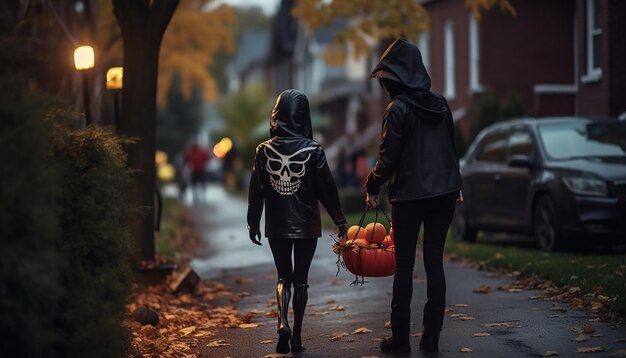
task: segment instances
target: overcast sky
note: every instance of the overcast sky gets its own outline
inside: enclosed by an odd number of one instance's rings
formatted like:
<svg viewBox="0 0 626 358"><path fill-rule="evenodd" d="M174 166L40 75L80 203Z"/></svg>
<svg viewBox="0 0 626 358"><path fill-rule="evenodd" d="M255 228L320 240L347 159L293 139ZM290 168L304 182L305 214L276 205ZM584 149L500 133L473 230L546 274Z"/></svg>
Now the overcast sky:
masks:
<svg viewBox="0 0 626 358"><path fill-rule="evenodd" d="M275 13L279 4L279 0L221 0L222 2L230 4L236 6L249 6L253 5L260 6L266 14L270 15Z"/></svg>

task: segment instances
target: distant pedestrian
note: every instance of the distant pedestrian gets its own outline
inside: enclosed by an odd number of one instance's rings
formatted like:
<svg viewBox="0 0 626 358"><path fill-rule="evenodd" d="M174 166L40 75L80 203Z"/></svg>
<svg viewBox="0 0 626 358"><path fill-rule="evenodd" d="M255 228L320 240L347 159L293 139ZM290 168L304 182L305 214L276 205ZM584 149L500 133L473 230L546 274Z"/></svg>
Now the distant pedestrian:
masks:
<svg viewBox="0 0 626 358"><path fill-rule="evenodd" d="M278 310L278 341L276 347L277 353L301 352L306 348L302 345L301 332L304 314L308 298L308 273L321 232L321 222L318 202L321 202L339 229L339 236L344 237L346 220L341 209L336 185L330 170L322 146L312 139L312 130L308 99L302 92L292 89L280 93L270 117L270 128L271 138L257 146L250 181L247 220L250 239L254 244L261 245L260 219L265 202L265 231L276 266L278 277L276 291ZM293 332L288 323L288 312L292 283L294 288L293 303Z"/></svg>
<svg viewBox="0 0 626 358"><path fill-rule="evenodd" d="M444 317L446 285L442 262L445 239L455 210L455 200L462 200L462 183L454 137L454 125L450 110L444 97L430 91L431 81L422 61L421 53L417 47L405 40L396 40L383 54L371 77L378 79L391 98L383 117L383 127L379 150L379 157L368 177L366 185L367 191L366 202L369 208L378 206L378 195L382 184L389 181L389 196L392 206L392 222L395 240L396 271L394 277L391 311L392 337L382 341L380 347L383 352L410 352L410 306L413 290L412 286L416 247L420 227L424 222L424 234L423 245L425 270L427 275L427 302L424 308L423 325L424 329L419 347L425 351L437 352L439 337Z"/></svg>
<svg viewBox="0 0 626 358"><path fill-rule="evenodd" d="M191 187L194 201L203 196L204 198L206 169L207 161L211 158L209 152L195 141L194 141L190 147L185 151L185 162L191 170Z"/></svg>

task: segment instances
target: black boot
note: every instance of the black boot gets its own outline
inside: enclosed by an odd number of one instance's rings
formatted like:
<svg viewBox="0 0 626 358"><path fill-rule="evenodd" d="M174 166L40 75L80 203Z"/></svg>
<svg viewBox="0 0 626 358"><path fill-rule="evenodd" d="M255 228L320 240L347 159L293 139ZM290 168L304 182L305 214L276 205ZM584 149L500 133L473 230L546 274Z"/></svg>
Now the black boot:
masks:
<svg viewBox="0 0 626 358"><path fill-rule="evenodd" d="M289 303L291 296L290 282L284 282L281 278L278 282L276 291L278 311L278 327L277 331L279 338L276 347L276 352L278 353L285 354L290 352L289 341L292 333L288 322L288 313Z"/></svg>
<svg viewBox="0 0 626 358"><path fill-rule="evenodd" d="M438 344L440 333L438 332L431 332L425 330L422 335L419 345L420 349L427 352L438 352Z"/></svg>
<svg viewBox="0 0 626 358"><path fill-rule="evenodd" d="M293 333L290 344L291 346L291 352L301 352L305 350L305 348L302 344L301 339L301 331L304 314L308 298L308 284L294 284L293 308L294 314L294 322Z"/></svg>
<svg viewBox="0 0 626 358"><path fill-rule="evenodd" d="M407 353L411 352L410 345L408 341L401 342L397 341L392 335L392 337L383 339L380 344L381 351L386 352L403 353Z"/></svg>

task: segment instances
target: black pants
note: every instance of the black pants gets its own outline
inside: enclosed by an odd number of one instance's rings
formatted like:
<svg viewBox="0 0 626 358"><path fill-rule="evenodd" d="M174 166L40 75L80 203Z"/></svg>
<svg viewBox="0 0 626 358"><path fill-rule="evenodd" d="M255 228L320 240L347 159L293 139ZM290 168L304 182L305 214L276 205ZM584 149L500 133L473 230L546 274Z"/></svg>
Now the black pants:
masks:
<svg viewBox="0 0 626 358"><path fill-rule="evenodd" d="M427 302L424 308L423 326L426 331L441 332L444 317L446 286L445 277L443 269L443 253L446 236L454 213L457 193L453 193L426 199L396 202L392 203L392 218L395 242L396 271L394 276L391 320L393 335L398 340L408 340L410 329L410 305L412 297L413 270L415 261L415 255L418 236L422 223L424 223L424 237L423 246L424 264L427 277Z"/></svg>
<svg viewBox="0 0 626 358"><path fill-rule="evenodd" d="M316 249L318 238L301 238L293 239L269 238L268 240L272 252L278 275L278 279L281 279L288 283L302 284L306 284L308 280L308 272ZM293 251L293 265L292 262L292 249Z"/></svg>

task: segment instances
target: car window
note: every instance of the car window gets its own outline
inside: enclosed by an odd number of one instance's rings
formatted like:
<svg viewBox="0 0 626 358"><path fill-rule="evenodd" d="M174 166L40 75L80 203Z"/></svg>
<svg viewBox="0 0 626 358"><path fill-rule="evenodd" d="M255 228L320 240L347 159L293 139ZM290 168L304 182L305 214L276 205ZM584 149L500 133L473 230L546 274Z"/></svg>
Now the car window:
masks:
<svg viewBox="0 0 626 358"><path fill-rule="evenodd" d="M577 121L575 122L547 123L539 126L539 136L548 155L551 159L564 160L594 157L626 157L626 122L622 121L606 122L585 122Z"/></svg>
<svg viewBox="0 0 626 358"><path fill-rule="evenodd" d="M489 134L482 142L478 150L476 157L476 161L487 162L491 162L502 163L506 162L507 154L507 146L508 138L507 133L500 132L498 133Z"/></svg>
<svg viewBox="0 0 626 358"><path fill-rule="evenodd" d="M532 138L530 133L526 131L514 131L509 137L509 159L515 155L524 155L528 157L528 158L532 158L534 153L534 147Z"/></svg>

